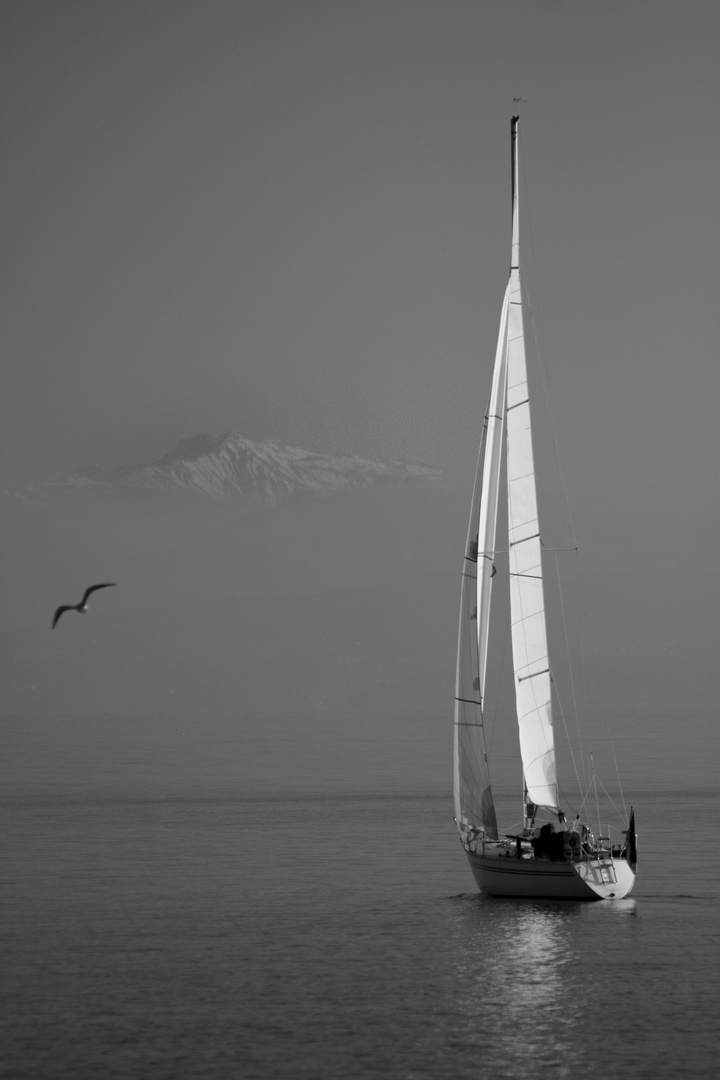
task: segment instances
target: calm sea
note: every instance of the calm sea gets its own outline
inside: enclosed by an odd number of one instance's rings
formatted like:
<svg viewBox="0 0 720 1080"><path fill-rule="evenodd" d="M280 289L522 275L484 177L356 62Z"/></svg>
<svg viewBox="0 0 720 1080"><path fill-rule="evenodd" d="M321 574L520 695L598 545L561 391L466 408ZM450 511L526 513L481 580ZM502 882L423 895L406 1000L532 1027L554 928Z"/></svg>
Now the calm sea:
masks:
<svg viewBox="0 0 720 1080"><path fill-rule="evenodd" d="M655 781L645 772L632 790L640 838L640 875L632 898L617 903L577 904L483 899L477 894L452 822L445 732L437 741L425 720L413 738L413 721L356 718L267 717L123 722L106 718L18 718L6 724L2 803L2 1077L11 1078L237 1078L436 1080L484 1077L717 1077L720 1066L717 1015L720 986L720 881L713 826L718 795L685 768L680 785L669 770Z"/></svg>

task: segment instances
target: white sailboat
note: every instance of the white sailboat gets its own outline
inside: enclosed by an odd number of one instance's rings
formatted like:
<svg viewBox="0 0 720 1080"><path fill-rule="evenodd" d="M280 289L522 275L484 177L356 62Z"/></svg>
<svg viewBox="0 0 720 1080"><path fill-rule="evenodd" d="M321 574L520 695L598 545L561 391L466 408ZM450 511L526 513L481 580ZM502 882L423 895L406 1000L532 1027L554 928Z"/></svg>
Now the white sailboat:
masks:
<svg viewBox="0 0 720 1080"><path fill-rule="evenodd" d="M539 526L525 351L519 253L518 183L518 117L512 118L512 239L510 275L504 296L490 397L482 435L463 566L455 700L454 755L455 821L478 888L489 895L587 900L624 898L633 888L637 862L634 813L615 843L607 830L595 826L596 833L576 815L571 824L560 804L552 714L552 678L548 651L543 583L542 549ZM489 773L484 724L492 588L505 576L496 573L498 514L503 450L507 485L508 557L511 631L516 707L523 777L523 824L511 834L499 834Z"/></svg>

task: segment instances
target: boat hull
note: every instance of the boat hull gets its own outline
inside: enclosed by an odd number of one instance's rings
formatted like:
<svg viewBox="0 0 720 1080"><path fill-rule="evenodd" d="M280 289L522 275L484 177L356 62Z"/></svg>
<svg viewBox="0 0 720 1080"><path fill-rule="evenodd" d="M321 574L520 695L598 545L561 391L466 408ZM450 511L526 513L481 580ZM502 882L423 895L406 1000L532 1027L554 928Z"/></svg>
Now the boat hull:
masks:
<svg viewBox="0 0 720 1080"><path fill-rule="evenodd" d="M466 851L477 887L487 895L502 897L585 900L621 899L629 894L634 884L635 873L625 859L616 859L609 863L596 860L568 863L537 859L519 859L511 856L480 854Z"/></svg>

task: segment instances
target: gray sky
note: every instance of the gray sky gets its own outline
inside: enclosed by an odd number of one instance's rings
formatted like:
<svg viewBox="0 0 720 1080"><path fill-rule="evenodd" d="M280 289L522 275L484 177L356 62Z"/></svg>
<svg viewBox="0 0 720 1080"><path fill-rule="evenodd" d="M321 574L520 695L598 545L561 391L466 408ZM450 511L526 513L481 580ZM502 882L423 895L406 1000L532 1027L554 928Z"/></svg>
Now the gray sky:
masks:
<svg viewBox="0 0 720 1080"><path fill-rule="evenodd" d="M718 532L718 215L713 208L720 176L716 126L720 8L715 2L377 0L39 2L6 0L0 7L2 146L2 480L39 481L94 462L106 465L156 458L183 436L229 429L317 448L427 462L447 470L458 496L432 495L421 512L405 499L390 530L379 502L324 529L305 518L290 560L268 524L259 526L244 588L275 593L401 582L404 592L384 623L388 648L401 637L403 613L418 628L433 604L440 623L407 652L414 701L448 702L457 601L455 575L509 261L509 123L515 97L521 97L522 227L525 279L532 307L527 339L540 345L555 427L537 410L537 445L559 449L581 545L600 661L632 707L714 709ZM126 647L117 686L137 683L142 650L135 619L149 598L155 620L197 563L194 525L177 557L162 528L130 516L88 525L80 542L69 524L54 534L15 525L4 562L14 567L5 612L29 620L20 646L12 620L7 633L29 664L12 694L13 709L42 677L48 607L70 599L86 575L121 572L132 594L123 615ZM198 682L186 661L198 639L181 623L172 674L161 667L145 698ZM379 608L370 602L358 618L378 700L393 663L375 640ZM224 579L205 570L197 593L230 605ZM228 709L238 703L232 681L238 649L227 647L222 687ZM224 572L237 557L229 532L211 542ZM97 673L86 707L101 707L109 687ZM48 662L44 702L55 700L58 659ZM274 629L268 623L264 662L272 685ZM429 676L425 660L442 641L448 646ZM301 603L292 618L300 640L309 609ZM344 617L341 603L327 624L329 642ZM408 584L421 573L451 576L418 587ZM353 552L352 582L338 552ZM306 663L319 672L326 660L322 650ZM158 650L158 628L148 622L147 639ZM568 538L543 526L548 543ZM72 662L68 635L61 663ZM118 707L137 706L129 691Z"/></svg>
<svg viewBox="0 0 720 1080"><path fill-rule="evenodd" d="M508 130L513 96L523 97L525 260L561 438L576 470L611 483L628 476L685 487L691 466L709 480L717 455L712 405L717 385L716 217L711 209L720 166L714 123L720 12L712 2L426 2L420 0L98 3L5 1L1 11L3 151L2 468L5 481L43 478L95 461L109 464L156 455L184 435L231 428L327 446L447 464L465 461L476 439L476 406L485 396L508 257Z"/></svg>

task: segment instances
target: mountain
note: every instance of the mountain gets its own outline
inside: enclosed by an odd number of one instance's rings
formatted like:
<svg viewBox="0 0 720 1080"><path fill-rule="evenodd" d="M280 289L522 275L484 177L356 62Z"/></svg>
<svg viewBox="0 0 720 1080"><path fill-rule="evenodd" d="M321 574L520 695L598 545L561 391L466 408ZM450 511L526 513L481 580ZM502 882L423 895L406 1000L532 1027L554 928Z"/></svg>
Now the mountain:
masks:
<svg viewBox="0 0 720 1080"><path fill-rule="evenodd" d="M465 491L458 505L456 484L440 481L434 469L320 453L232 436L188 439L154 463L110 470L84 470L9 498L0 533L0 558L5 569L0 585L0 651L8 660L0 691L0 709L25 715L112 714L119 717L227 711L383 709L392 713L439 707L453 676L457 582L443 579L465 527ZM50 630L56 607L80 597L90 582L115 582L84 615Z"/></svg>
<svg viewBox="0 0 720 1080"><path fill-rule="evenodd" d="M275 505L286 498L299 495L330 496L383 484L441 478L439 470L423 466L367 459L356 456L328 455L294 447L285 446L274 440L254 441L235 434L224 434L219 436L201 435L182 440L172 451L153 463L118 467L111 469L90 468L84 472L69 474L47 486L52 489L184 492L220 499L230 496L239 496L264 505ZM15 495L42 495L43 488L15 489Z"/></svg>

